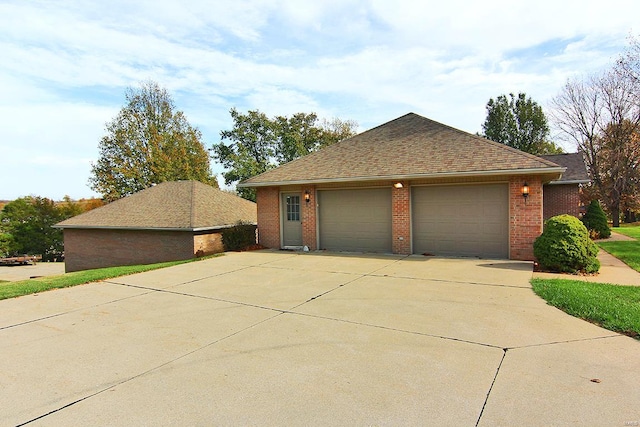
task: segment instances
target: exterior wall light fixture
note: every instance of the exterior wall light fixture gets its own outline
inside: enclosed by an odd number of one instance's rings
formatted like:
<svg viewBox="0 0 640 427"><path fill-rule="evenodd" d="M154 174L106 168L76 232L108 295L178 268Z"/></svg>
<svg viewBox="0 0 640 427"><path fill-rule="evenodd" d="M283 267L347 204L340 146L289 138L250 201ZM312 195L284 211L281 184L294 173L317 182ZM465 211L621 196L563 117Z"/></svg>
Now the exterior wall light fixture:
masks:
<svg viewBox="0 0 640 427"><path fill-rule="evenodd" d="M527 182L524 182L524 183L521 190L523 198L525 199L525 204L530 192L530 188Z"/></svg>
<svg viewBox="0 0 640 427"><path fill-rule="evenodd" d="M403 186L402 182L397 182L393 184L394 188L403 188Z"/></svg>
<svg viewBox="0 0 640 427"><path fill-rule="evenodd" d="M304 195L304 199L306 203L309 203L310 201L310 192L307 190L305 190Z"/></svg>

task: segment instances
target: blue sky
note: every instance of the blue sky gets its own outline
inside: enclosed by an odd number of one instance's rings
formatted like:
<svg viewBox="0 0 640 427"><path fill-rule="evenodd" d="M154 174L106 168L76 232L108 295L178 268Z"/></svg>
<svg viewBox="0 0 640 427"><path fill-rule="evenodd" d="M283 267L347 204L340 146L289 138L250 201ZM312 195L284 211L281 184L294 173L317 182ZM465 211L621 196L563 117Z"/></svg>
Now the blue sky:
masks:
<svg viewBox="0 0 640 427"><path fill-rule="evenodd" d="M152 79L170 91L178 107L203 134L206 146L219 142L219 131L231 128L230 109L258 109L270 116L314 111L322 118L355 119L361 132L412 111L468 132L480 132L488 99L508 92L525 92L545 108L568 78L602 70L613 62L628 44L628 36L640 30L633 27L640 13L640 3L634 0L590 1L463 1L371 0L169 1L163 0L61 1L0 1L0 201L33 194L60 200L66 194L76 199L95 196L86 183L106 125L124 104L124 89ZM220 173L223 169L213 162L213 172Z"/></svg>

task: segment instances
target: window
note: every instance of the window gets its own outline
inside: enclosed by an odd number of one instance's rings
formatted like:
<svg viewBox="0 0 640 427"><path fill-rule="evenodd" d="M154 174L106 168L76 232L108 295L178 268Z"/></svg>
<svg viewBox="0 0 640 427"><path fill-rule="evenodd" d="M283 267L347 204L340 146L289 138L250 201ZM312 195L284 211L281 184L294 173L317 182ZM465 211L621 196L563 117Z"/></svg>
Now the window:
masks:
<svg viewBox="0 0 640 427"><path fill-rule="evenodd" d="M300 221L300 196L286 196L286 205L287 221Z"/></svg>

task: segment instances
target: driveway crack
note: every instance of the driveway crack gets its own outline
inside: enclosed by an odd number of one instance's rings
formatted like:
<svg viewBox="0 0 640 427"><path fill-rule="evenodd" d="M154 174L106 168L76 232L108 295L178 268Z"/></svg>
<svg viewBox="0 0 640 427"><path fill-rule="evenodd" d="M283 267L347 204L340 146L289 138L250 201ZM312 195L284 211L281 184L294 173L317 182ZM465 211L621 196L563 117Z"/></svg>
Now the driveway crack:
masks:
<svg viewBox="0 0 640 427"><path fill-rule="evenodd" d="M499 363L492 381L486 396L481 410L477 420L475 426L478 427L482 417L494 385L506 356L508 349L504 347L502 357Z"/></svg>

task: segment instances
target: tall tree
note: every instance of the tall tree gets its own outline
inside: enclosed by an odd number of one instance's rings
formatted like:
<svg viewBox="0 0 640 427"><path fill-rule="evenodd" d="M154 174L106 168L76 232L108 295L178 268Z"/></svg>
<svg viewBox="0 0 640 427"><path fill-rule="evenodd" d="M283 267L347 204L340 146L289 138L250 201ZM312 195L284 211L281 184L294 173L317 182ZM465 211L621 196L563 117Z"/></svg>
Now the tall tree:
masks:
<svg viewBox="0 0 640 427"><path fill-rule="evenodd" d="M172 98L165 88L161 88L156 82L145 82L138 89L128 88L125 93L127 103L113 120L106 124L107 135L102 138L99 145L100 158L92 167L90 185L92 189L103 195L104 199L111 201L136 192L160 182L175 180L197 180L217 187L217 182L210 172L210 159L207 151L201 140L202 136L198 129L190 125L182 111L177 111Z"/></svg>
<svg viewBox="0 0 640 427"><path fill-rule="evenodd" d="M601 74L589 76L583 79L569 80L558 95L552 100L554 120L566 139L574 142L579 150L584 154L596 194L610 213L614 227L618 227L621 209L632 205L637 192L635 184L640 173L637 166L639 152L637 145L640 128L640 84L619 65Z"/></svg>
<svg viewBox="0 0 640 427"><path fill-rule="evenodd" d="M524 93L519 93L517 97L512 93L507 96L502 94L495 99L491 98L486 105L487 116L482 126L483 130L483 136L492 140L535 155L559 153L563 151L549 140L549 128L546 116L539 105Z"/></svg>
<svg viewBox="0 0 640 427"><path fill-rule="evenodd" d="M640 180L640 138L639 129L632 130L633 125L629 121L625 121L621 124L611 124L603 131L598 140L599 148L598 156L602 167L600 194L603 199L607 202L607 206L613 218L620 218L621 213L629 214L636 211L640 206L638 181Z"/></svg>
<svg viewBox="0 0 640 427"><path fill-rule="evenodd" d="M227 169L223 174L227 185L250 178L282 164L354 135L357 128L357 122L337 119L319 122L316 113L297 113L290 117L278 116L271 119L257 109L244 114L232 108L230 113L234 123L233 129L221 132L221 142L212 146L213 156ZM255 201L255 189L240 188L236 191L241 197Z"/></svg>
<svg viewBox="0 0 640 427"><path fill-rule="evenodd" d="M221 131L222 141L212 147L213 156L228 170L222 174L227 185L250 178L275 167L276 142L275 125L265 114L257 110L242 114L234 108L229 111L234 122L233 129ZM255 190L251 189L241 188L236 190L240 196L246 199L255 201ZM230 144L224 144L228 140Z"/></svg>

